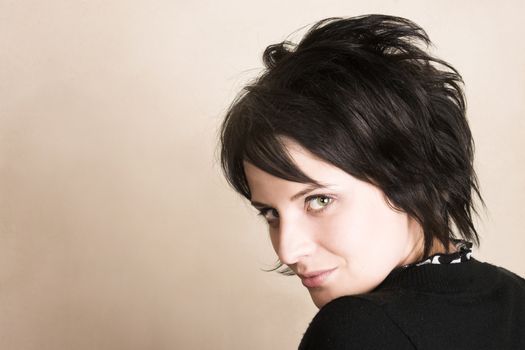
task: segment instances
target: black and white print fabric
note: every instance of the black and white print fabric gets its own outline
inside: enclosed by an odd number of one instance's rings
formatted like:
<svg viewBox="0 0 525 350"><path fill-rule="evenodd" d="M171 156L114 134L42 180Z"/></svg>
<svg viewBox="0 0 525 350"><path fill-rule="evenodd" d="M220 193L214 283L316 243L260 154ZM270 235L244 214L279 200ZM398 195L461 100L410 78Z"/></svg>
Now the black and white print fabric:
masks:
<svg viewBox="0 0 525 350"><path fill-rule="evenodd" d="M441 253L435 254L420 262L415 263L406 265L402 267L419 266L429 264L448 264L459 263L467 261L471 258L472 250L472 242L464 240L456 239L450 239L455 244L457 251L453 253L449 254L443 254Z"/></svg>

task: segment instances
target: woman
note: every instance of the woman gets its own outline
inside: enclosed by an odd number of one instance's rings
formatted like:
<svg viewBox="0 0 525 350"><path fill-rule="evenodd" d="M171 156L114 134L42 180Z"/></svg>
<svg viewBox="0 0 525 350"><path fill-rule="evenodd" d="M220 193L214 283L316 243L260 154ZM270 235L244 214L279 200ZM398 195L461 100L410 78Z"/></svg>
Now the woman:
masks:
<svg viewBox="0 0 525 350"><path fill-rule="evenodd" d="M450 65L423 50L431 42L423 29L407 19L383 15L368 15L350 18L329 18L316 23L296 46L287 41L267 47L263 55L266 71L243 91L229 108L221 130L221 163L228 182L253 205L268 222L271 241L281 263L288 268L280 273L298 275L319 310L301 340L300 349L525 349L525 280L503 268L471 258L471 246L480 242L472 220L475 195L483 204L473 166L473 141L466 117L461 75Z"/></svg>

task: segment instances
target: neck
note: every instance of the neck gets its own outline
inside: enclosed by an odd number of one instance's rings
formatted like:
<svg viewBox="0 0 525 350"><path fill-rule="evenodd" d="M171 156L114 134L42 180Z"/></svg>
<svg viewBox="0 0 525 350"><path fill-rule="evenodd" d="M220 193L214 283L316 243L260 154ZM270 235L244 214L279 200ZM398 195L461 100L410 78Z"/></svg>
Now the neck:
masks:
<svg viewBox="0 0 525 350"><path fill-rule="evenodd" d="M420 225L414 222L411 224L416 225L412 227L414 233L413 237L415 237L413 244L410 244L411 248L406 257L397 265L400 266L411 264L423 260L424 244L424 236L423 231ZM448 251L438 238L434 238L433 240L431 249L428 255L429 256L436 254L448 254L456 252L457 250L453 242L449 242Z"/></svg>

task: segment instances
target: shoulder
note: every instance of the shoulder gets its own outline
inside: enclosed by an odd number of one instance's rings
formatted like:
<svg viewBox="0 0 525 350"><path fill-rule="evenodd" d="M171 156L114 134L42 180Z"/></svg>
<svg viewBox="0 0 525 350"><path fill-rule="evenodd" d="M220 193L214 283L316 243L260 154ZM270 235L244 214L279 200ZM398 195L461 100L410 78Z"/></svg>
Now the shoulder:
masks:
<svg viewBox="0 0 525 350"><path fill-rule="evenodd" d="M481 262L479 264L484 271L483 275L484 279L491 279L493 284L500 287L503 286L509 289L509 288L522 293L525 293L525 279L521 276L516 273L509 270L501 266L486 262Z"/></svg>
<svg viewBox="0 0 525 350"><path fill-rule="evenodd" d="M498 275L497 282L498 282L497 287L504 290L507 295L507 300L512 300L511 296L521 301L521 304L524 305L525 291L525 279L519 275L503 267L487 263L483 263L487 266L495 270Z"/></svg>
<svg viewBox="0 0 525 350"><path fill-rule="evenodd" d="M519 275L503 267L495 265L491 265L495 268L510 281L514 283L516 283L522 286L523 287L525 287L525 279ZM489 265L491 264L486 263L485 264Z"/></svg>
<svg viewBox="0 0 525 350"><path fill-rule="evenodd" d="M333 300L321 308L310 324L301 341L299 350L316 349L375 349L380 348L415 349L409 339L384 311L380 304L370 299L357 296L345 296Z"/></svg>

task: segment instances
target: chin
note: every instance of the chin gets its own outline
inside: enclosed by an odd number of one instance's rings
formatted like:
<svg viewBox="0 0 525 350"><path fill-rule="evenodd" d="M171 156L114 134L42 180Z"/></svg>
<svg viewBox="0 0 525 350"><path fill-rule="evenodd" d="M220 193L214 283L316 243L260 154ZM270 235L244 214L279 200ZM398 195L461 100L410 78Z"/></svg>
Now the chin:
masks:
<svg viewBox="0 0 525 350"><path fill-rule="evenodd" d="M318 309L320 309L325 305L331 301L339 297L340 296L332 296L327 293L323 293L319 291L309 291L310 293L311 298L313 302Z"/></svg>
<svg viewBox="0 0 525 350"><path fill-rule="evenodd" d="M318 309L321 309L324 305L328 303L328 301L319 299L319 298L312 297L312 300L315 305Z"/></svg>

